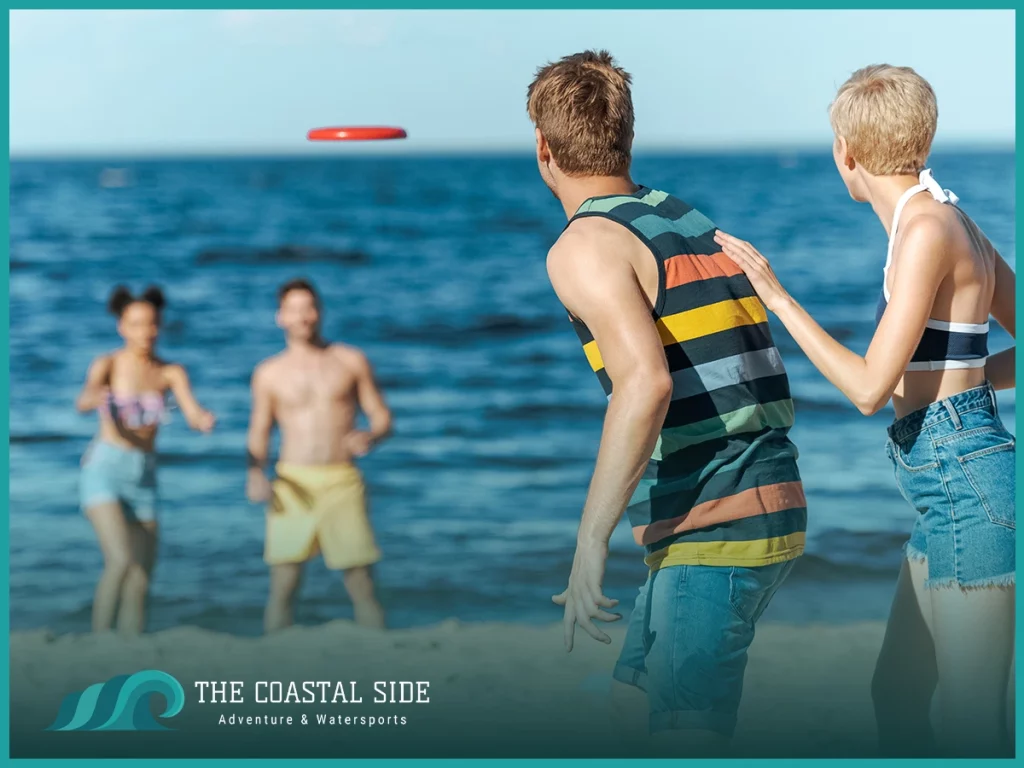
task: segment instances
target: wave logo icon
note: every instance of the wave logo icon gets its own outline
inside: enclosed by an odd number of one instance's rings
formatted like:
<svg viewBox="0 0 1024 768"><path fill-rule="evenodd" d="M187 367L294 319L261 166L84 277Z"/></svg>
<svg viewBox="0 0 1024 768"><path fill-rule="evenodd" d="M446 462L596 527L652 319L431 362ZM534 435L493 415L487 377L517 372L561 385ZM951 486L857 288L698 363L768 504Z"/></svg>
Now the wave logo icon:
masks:
<svg viewBox="0 0 1024 768"><path fill-rule="evenodd" d="M51 731L166 731L170 729L155 720L150 710L150 696L161 695L166 703L160 718L172 718L182 711L185 699L183 687L173 676L158 670L144 670L131 675L120 675L104 683L95 684L80 692L68 695L62 703L56 719L46 730Z"/></svg>

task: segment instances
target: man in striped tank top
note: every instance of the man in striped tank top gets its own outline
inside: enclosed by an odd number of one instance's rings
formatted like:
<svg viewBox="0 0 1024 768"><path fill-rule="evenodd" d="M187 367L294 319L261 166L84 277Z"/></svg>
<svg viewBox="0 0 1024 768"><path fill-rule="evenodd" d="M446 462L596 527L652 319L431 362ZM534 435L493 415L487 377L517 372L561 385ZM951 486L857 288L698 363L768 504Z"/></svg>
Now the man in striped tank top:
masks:
<svg viewBox="0 0 1024 768"><path fill-rule="evenodd" d="M609 399L595 470L584 507L568 588L553 600L564 607L565 646L572 649L575 624L602 643L611 641L593 622L617 620L602 585L610 535L626 511L637 543L645 548L650 574L637 599L614 675L615 681L647 692L650 733L692 755L693 748L722 749L734 731L747 655L755 623L805 547L806 505L796 461L798 452L787 436L795 416L787 376L769 330L765 309L741 270L714 243L714 224L679 198L633 183L630 174L633 115L629 77L606 52L584 52L542 67L528 90L528 111L536 127L538 165L542 178L562 205L570 222L547 256L550 280ZM671 732L690 731L684 740Z"/></svg>

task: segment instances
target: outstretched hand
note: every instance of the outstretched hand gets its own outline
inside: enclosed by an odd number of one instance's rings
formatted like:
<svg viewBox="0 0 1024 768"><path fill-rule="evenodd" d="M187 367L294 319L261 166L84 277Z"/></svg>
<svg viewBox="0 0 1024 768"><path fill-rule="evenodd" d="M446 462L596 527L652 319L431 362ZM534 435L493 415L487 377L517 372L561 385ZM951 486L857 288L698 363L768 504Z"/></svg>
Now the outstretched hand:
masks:
<svg viewBox="0 0 1024 768"><path fill-rule="evenodd" d="M216 424L216 418L214 414L208 411L201 409L194 418L192 425L194 429L203 433L208 433L212 431Z"/></svg>
<svg viewBox="0 0 1024 768"><path fill-rule="evenodd" d="M717 230L714 236L715 242L722 247L723 252L743 271L761 300L770 311L777 313L780 306L789 299L789 295L782 286L765 257L749 243Z"/></svg>
<svg viewBox="0 0 1024 768"><path fill-rule="evenodd" d="M565 647L568 653L572 651L576 623L594 639L607 645L612 640L594 625L593 619L608 622L618 621L622 615L608 612L602 609L612 609L618 605L618 601L603 595L602 584L608 550L606 545L593 544L589 545L578 544L575 554L568 585L565 591L552 597L554 603L565 608L563 623Z"/></svg>

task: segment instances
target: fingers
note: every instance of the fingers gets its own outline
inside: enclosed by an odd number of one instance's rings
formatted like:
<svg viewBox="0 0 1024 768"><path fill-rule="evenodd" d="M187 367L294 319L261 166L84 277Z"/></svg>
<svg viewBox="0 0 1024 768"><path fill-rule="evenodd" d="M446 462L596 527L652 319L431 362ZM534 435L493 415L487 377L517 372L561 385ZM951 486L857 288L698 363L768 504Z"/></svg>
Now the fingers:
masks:
<svg viewBox="0 0 1024 768"><path fill-rule="evenodd" d="M564 641L567 652L571 652L573 648L574 635L574 631L576 620L574 610L571 604L567 604L564 615L563 622L563 629Z"/></svg>
<svg viewBox="0 0 1024 768"><path fill-rule="evenodd" d="M589 617L581 616L577 616L577 622L582 629L593 638L605 644L610 644L611 638L597 628Z"/></svg>
<svg viewBox="0 0 1024 768"><path fill-rule="evenodd" d="M736 261L738 257L745 259L747 262L757 266L768 267L767 261L759 251L748 242L739 239L718 230L714 237L715 241L722 247L725 253Z"/></svg>
<svg viewBox="0 0 1024 768"><path fill-rule="evenodd" d="M597 610L592 617L604 622L613 622L618 621L622 618L621 614L615 614L600 610Z"/></svg>
<svg viewBox="0 0 1024 768"><path fill-rule="evenodd" d="M595 599L595 603L600 606L606 608L612 608L616 607L620 602L616 599L611 599L604 595L600 595Z"/></svg>
<svg viewBox="0 0 1024 768"><path fill-rule="evenodd" d="M566 590L559 594L552 596L552 601L557 605L562 606L566 606L568 590Z"/></svg>

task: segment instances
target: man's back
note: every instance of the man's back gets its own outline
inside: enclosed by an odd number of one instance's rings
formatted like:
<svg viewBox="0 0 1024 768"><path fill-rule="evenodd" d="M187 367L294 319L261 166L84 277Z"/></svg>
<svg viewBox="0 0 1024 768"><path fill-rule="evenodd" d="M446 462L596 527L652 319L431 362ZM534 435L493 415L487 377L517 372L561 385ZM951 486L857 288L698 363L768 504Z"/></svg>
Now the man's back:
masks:
<svg viewBox="0 0 1024 768"><path fill-rule="evenodd" d="M651 461L629 503L628 512L636 540L647 548L647 563L653 568L684 564L758 566L792 559L803 552L806 524L806 504L796 462L797 450L787 436L795 415L788 380L768 326L766 312L746 277L714 244L714 224L692 207L665 193L641 187L632 194L591 198L582 204L570 223L595 216L622 225L654 263L634 262L637 279L647 295L672 378L672 398ZM600 352L586 324L571 317L590 364L610 397L613 388Z"/></svg>

